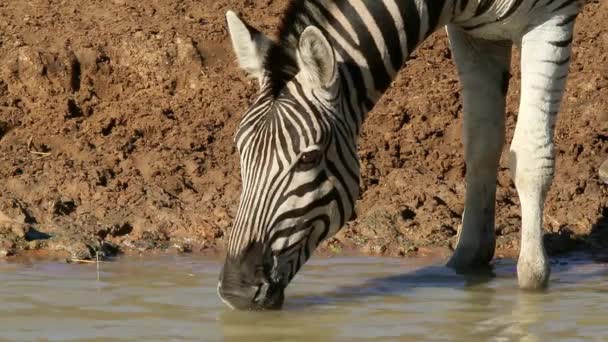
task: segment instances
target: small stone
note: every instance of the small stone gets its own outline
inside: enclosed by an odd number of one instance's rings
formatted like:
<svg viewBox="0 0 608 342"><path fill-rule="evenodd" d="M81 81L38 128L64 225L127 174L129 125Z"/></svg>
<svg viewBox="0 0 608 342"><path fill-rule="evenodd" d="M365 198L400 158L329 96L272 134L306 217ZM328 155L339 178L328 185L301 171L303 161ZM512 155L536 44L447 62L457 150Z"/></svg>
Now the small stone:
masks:
<svg viewBox="0 0 608 342"><path fill-rule="evenodd" d="M31 250L38 250L42 247L43 243L40 241L38 240L28 241L28 249Z"/></svg>
<svg viewBox="0 0 608 342"><path fill-rule="evenodd" d="M608 78L601 78L603 79L599 79L596 84L596 88L599 90L601 89L608 88Z"/></svg>
<svg viewBox="0 0 608 342"><path fill-rule="evenodd" d="M9 250L0 248L0 258L5 258L14 255L14 251L13 250Z"/></svg>
<svg viewBox="0 0 608 342"><path fill-rule="evenodd" d="M0 242L0 258L3 258L15 255L15 243L14 243L10 241L4 241Z"/></svg>
<svg viewBox="0 0 608 342"><path fill-rule="evenodd" d="M598 172L599 177L601 181L607 184L608 184L608 159L607 159L603 161L603 162L600 166Z"/></svg>

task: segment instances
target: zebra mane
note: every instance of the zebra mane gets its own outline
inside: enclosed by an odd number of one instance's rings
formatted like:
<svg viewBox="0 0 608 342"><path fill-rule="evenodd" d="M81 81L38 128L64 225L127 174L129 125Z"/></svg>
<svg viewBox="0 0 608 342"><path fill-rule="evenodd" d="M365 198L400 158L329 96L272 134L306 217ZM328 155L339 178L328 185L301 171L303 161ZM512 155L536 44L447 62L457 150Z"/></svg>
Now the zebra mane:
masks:
<svg viewBox="0 0 608 342"><path fill-rule="evenodd" d="M264 68L268 72L272 96L278 96L285 84L295 76L299 70L295 53L297 48L300 35L310 23L320 26L307 4L312 3L319 3L327 0L291 0L283 15L278 31L278 42L272 45L268 51L264 63ZM343 0L331 0L337 3L343 2Z"/></svg>
<svg viewBox="0 0 608 342"><path fill-rule="evenodd" d="M274 97L277 97L284 86L298 72L298 68L295 53L297 45L297 40L294 45L294 36L297 37L299 32L295 32L298 28L298 17L301 13L305 13L306 6L305 5L306 0L291 0L286 10L283 15L278 31L278 42L272 45L268 51L264 62L264 69L268 71L271 92Z"/></svg>

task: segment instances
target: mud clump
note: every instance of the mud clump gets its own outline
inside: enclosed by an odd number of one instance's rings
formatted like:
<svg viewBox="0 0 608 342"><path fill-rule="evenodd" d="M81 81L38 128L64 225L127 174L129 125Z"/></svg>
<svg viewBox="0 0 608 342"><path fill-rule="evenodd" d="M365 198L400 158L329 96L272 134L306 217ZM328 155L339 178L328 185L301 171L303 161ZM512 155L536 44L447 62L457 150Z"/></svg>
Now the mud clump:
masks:
<svg viewBox="0 0 608 342"><path fill-rule="evenodd" d="M33 3L11 2L0 4L0 213L0 258L38 248L77 258L92 258L98 253L115 254L121 251L169 250L194 251L221 249L236 210L240 185L239 166L233 138L241 114L253 100L257 85L236 67L223 16L228 8L242 12L255 26L268 33L274 32L287 0L256 2L215 1L206 6L197 1L140 3L84 1L56 3L44 0ZM357 206L358 217L322 247L327 251L350 249L385 255L408 255L439 247L447 252L454 247L463 214L465 169L461 139L462 113L459 85L444 32L438 32L417 50L364 125L359 153L362 169L362 194ZM608 155L608 33L602 29L608 18L608 3L591 1L585 8L577 25L569 83L555 134L557 161L555 181L546 204L545 221L548 249L557 254L581 246L596 251L607 246L608 187L598 177L599 165ZM499 255L516 255L519 244L519 202L502 154L498 183L496 228ZM512 137L519 99L518 55L515 51L507 112L507 142Z"/></svg>

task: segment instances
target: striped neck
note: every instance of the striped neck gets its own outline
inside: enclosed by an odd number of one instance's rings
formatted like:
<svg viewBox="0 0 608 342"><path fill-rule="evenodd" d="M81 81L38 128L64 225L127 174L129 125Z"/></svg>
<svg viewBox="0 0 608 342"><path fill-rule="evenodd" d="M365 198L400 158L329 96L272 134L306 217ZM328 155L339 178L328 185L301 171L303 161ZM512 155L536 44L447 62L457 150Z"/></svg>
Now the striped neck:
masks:
<svg viewBox="0 0 608 342"><path fill-rule="evenodd" d="M341 80L353 111L357 112L360 123L390 85L394 78L413 50L431 34L451 20L455 12L455 7L466 7L466 0L295 0L290 4L279 31L279 44L269 51L265 69L269 70L273 89L278 93L286 81L297 72L295 53L300 34L308 25L314 25L321 29L333 47L336 54Z"/></svg>

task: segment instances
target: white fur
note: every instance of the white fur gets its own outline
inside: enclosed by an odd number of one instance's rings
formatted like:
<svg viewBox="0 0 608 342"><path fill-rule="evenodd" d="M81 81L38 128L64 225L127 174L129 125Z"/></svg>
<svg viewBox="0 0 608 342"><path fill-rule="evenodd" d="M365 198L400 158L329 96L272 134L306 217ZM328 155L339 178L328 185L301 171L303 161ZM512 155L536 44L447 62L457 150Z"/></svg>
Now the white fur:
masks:
<svg viewBox="0 0 608 342"><path fill-rule="evenodd" d="M244 70L251 76L256 78L260 84L265 74L264 67L264 59L266 54L272 43L265 35L257 32L251 32L244 22L240 19L236 13L232 11L227 11L226 16L227 24L233 47L235 53L240 67Z"/></svg>
<svg viewBox="0 0 608 342"><path fill-rule="evenodd" d="M481 38L511 39L521 47L521 96L518 120L510 149L510 166L521 204L522 221L520 254L518 262L518 279L520 287L526 289L540 289L547 286L550 274L550 267L543 243L543 210L546 194L552 184L554 169L554 150L552 138L556 117L565 85L568 63L553 63L549 61L567 61L571 47L558 47L550 44L551 41L564 41L572 37L572 23L559 26L565 15L548 18L541 15L537 18L522 14L514 17L510 22L495 29L481 30L473 35L465 34L455 26L448 26L448 33L463 86L465 125L465 153L467 164L467 180L466 209L457 247L448 265L457 268L469 268L489 260L494 250L494 198L497 168L504 137L504 95L497 92L501 82L501 71L509 66L510 45L501 47L504 43L493 42ZM572 12L572 8L564 10Z"/></svg>
<svg viewBox="0 0 608 342"><path fill-rule="evenodd" d="M568 64L565 58L570 55L570 47L559 47L548 42L566 41L572 34L573 23L558 25L565 17L578 11L575 5L563 8L559 16L549 12L546 6L538 6L531 10L533 1L526 1L504 21L494 22L513 5L515 0L495 0L483 16L472 18L480 1L470 1L463 12L448 25L449 38L463 87L465 156L467 165L465 210L457 247L448 265L456 268L471 269L487 263L492 259L495 245L494 226L496 181L498 164L504 142L505 95L502 90L504 75L509 69L511 45L510 41L521 46L521 100L518 120L510 150L512 175L520 198L522 215L521 246L518 264L518 279L521 288L539 289L547 285L550 272L549 264L542 240L543 208L546 194L552 182L554 169L554 153L552 134L564 87ZM360 66L369 99L376 100L381 94L373 87L373 78L359 48L350 46L332 27L324 27L330 38L342 46L346 55L337 55L320 29L311 26L306 28L299 38L297 55L300 72L297 76L310 90L327 89L337 81L339 62L349 59ZM263 65L265 54L272 42L260 34L252 31L232 12L228 12L227 19L233 44L240 66L261 81L264 74ZM421 34L425 33L428 22L427 8L422 1L415 0L421 13ZM388 8L399 28L403 26L403 18L396 13L396 0L387 0ZM385 44L375 24L369 26L376 43ZM360 1L353 1L358 13L371 22ZM346 87L352 88L354 83L347 73L343 73ZM451 9L446 7L439 25L448 24L446 15ZM407 39L403 33L400 37L400 49L405 50ZM459 26L480 27L465 33ZM322 3L328 9L336 10L332 2ZM386 65L389 54L382 50ZM353 107L367 113L368 108ZM565 63L550 63L551 60Z"/></svg>
<svg viewBox="0 0 608 342"><path fill-rule="evenodd" d="M317 27L309 26L301 34L298 46L298 62L300 70L300 77L313 89L320 88L327 89L336 81L336 62L333 49L321 31Z"/></svg>

